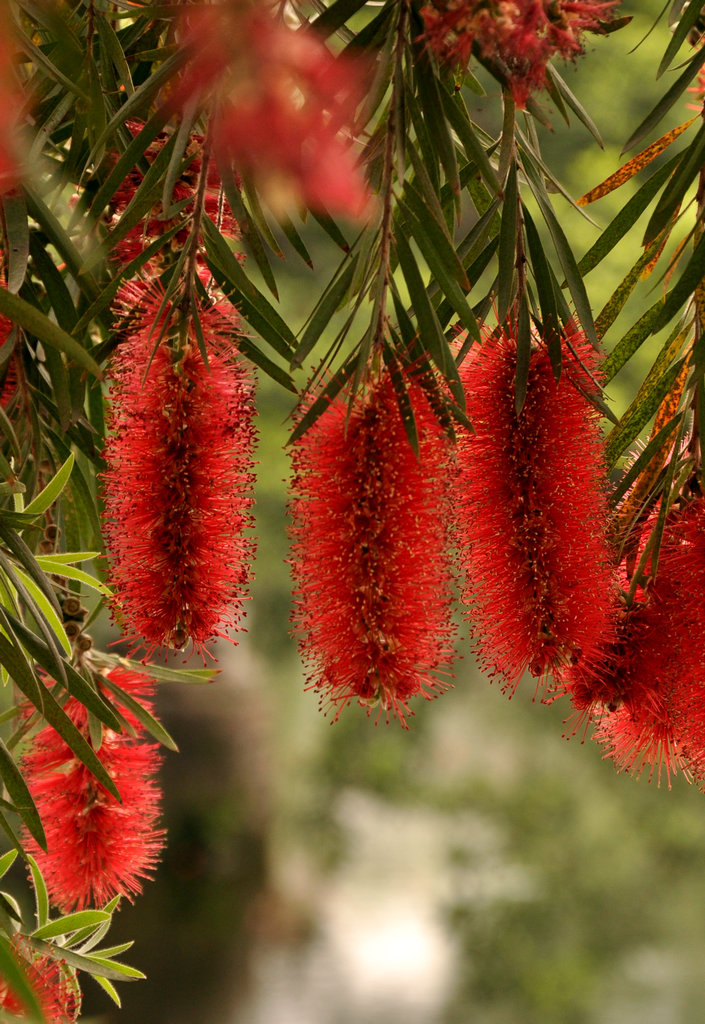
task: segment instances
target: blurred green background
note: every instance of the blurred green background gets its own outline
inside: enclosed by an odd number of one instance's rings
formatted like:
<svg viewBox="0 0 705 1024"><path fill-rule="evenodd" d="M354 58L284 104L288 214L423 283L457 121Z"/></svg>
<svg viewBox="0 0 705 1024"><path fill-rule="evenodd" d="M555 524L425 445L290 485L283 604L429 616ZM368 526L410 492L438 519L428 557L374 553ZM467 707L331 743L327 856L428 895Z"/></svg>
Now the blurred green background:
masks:
<svg viewBox="0 0 705 1024"><path fill-rule="evenodd" d="M394 724L377 726L353 705L335 725L318 712L316 696L306 692L289 626L286 509L288 396L264 380L260 389L260 440L256 510L259 550L246 635L219 650L222 673L211 687L163 687L159 708L182 753L167 755L163 776L169 845L158 875L134 906L121 909L113 938L137 938L128 960L148 973L148 981L121 987L124 1011L111 1011L103 994L87 979L85 1011L95 1023L202 1024L617 1024L702 1024L705 993L705 796L677 778L672 789L618 775L593 743L562 739L564 708L532 702L533 683L526 681L511 702L478 674L464 627L454 689L418 710L407 733ZM603 152L580 125L566 126L557 114L543 140L545 157L572 194L578 196L617 168L622 143L666 88L654 75L668 38L663 24L629 55L656 17L662 0L621 5L635 20L626 30L591 44L586 57L563 73L594 118L606 142ZM293 257L278 269L286 318L297 330L314 303L319 277L329 274L336 256L322 235L310 229L315 275ZM586 282L596 313L639 255L641 224ZM555 206L578 256L597 238L597 229L556 195ZM622 372L610 395L617 411L626 405L639 382L639 361ZM631 184L587 210L604 227L633 192ZM633 322L660 282L655 279L641 285L610 337ZM477 117L491 128L499 100L496 90L477 102ZM690 115L681 102L669 125Z"/></svg>

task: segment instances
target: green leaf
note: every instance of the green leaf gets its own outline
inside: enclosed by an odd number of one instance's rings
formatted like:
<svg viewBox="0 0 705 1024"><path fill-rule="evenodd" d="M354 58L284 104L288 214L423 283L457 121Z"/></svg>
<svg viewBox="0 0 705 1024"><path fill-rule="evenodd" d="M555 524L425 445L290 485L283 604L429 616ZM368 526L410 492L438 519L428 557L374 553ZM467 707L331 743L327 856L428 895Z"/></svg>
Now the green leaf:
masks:
<svg viewBox="0 0 705 1024"><path fill-rule="evenodd" d="M524 152L523 163L533 193L552 238L576 311L578 318L587 338L595 348L599 347L590 304L583 280L570 246L550 203L539 173L528 154Z"/></svg>
<svg viewBox="0 0 705 1024"><path fill-rule="evenodd" d="M428 53L417 45L414 63L414 75L416 83L418 99L423 115L425 124L432 142L437 151L448 181L454 192L459 193L458 169L454 146L442 98L445 88L436 77Z"/></svg>
<svg viewBox="0 0 705 1024"><path fill-rule="evenodd" d="M634 354L651 333L663 307L663 300L659 300L646 311L620 340L603 364L602 372L606 385Z"/></svg>
<svg viewBox="0 0 705 1024"><path fill-rule="evenodd" d="M672 158L647 179L639 189L620 210L600 236L578 263L578 269L584 277L599 264L628 232L671 174L680 159L680 155Z"/></svg>
<svg viewBox="0 0 705 1024"><path fill-rule="evenodd" d="M690 30L702 15L702 4L694 1L684 4L679 18L672 31L672 35L656 73L657 80L663 74L687 37Z"/></svg>
<svg viewBox="0 0 705 1024"><path fill-rule="evenodd" d="M44 343L63 352L73 361L100 379L103 374L91 355L70 335L33 306L20 297L11 293L6 289L0 287L0 313L19 324Z"/></svg>
<svg viewBox="0 0 705 1024"><path fill-rule="evenodd" d="M0 738L0 772L4 785L15 808L30 833L43 850L46 850L46 836L35 804L25 781L10 752L4 742Z"/></svg>
<svg viewBox="0 0 705 1024"><path fill-rule="evenodd" d="M158 682L171 683L183 683L201 685L213 682L214 678L218 675L220 670L216 669L177 669L159 665L141 663L122 658L116 658L108 663L123 666L131 670L147 673Z"/></svg>
<svg viewBox="0 0 705 1024"><path fill-rule="evenodd" d="M676 216L686 192L698 175L705 158L705 124L703 124L685 151L681 154L678 165L666 187L649 221L644 234L643 245L647 245L658 237L662 231Z"/></svg>
<svg viewBox="0 0 705 1024"><path fill-rule="evenodd" d="M108 979L95 973L93 976L95 981L101 986L118 1008L122 1007L121 1001L116 989Z"/></svg>
<svg viewBox="0 0 705 1024"><path fill-rule="evenodd" d="M547 78L551 81L560 97L573 112L596 140L600 148L604 149L604 144L598 129L593 120L569 88L564 80L553 65L549 63L546 67Z"/></svg>
<svg viewBox="0 0 705 1024"><path fill-rule="evenodd" d="M92 301L98 295L98 284L85 265L84 258L75 246L67 229L62 222L47 205L41 196L32 190L25 183L24 188L30 215L38 224L66 265L81 291Z"/></svg>
<svg viewBox="0 0 705 1024"><path fill-rule="evenodd" d="M518 191L517 184L517 170L516 161L512 161L510 166L505 188L504 201L502 210L499 240L498 263L497 314L498 323L503 323L507 317L512 299L516 280Z"/></svg>
<svg viewBox="0 0 705 1024"><path fill-rule="evenodd" d="M179 48L171 55L145 80L137 87L133 93L110 120L94 144L87 163L91 164L102 146L109 140L116 130L133 118L139 119L148 111L153 100L170 79L174 77L186 62L188 55L185 48ZM164 121L168 120L168 114Z"/></svg>
<svg viewBox="0 0 705 1024"><path fill-rule="evenodd" d="M79 582L100 593L107 598L112 598L112 591L108 586L88 573L72 565L58 563L53 560L53 556L36 556L37 563L46 573L55 573L63 576L69 579Z"/></svg>
<svg viewBox="0 0 705 1024"><path fill-rule="evenodd" d="M670 443L670 436L679 424L682 418L683 413L678 413L674 418L664 425L655 437L651 438L646 446L635 461L630 463L628 471L622 477L610 496L612 505L614 508L628 492L638 477L650 462L654 455Z"/></svg>
<svg viewBox="0 0 705 1024"><path fill-rule="evenodd" d="M270 378L293 394L299 394L296 386L287 371L270 359L262 352L257 347L254 343L244 337L237 340L239 351L267 374Z"/></svg>
<svg viewBox="0 0 705 1024"><path fill-rule="evenodd" d="M85 927L102 923L110 919L110 914L100 910L83 910L68 914L54 921L50 921L36 929L31 935L32 939L43 940L56 938Z"/></svg>
<svg viewBox="0 0 705 1024"><path fill-rule="evenodd" d="M653 328L654 332L662 328L680 311L705 276L705 233L695 247L689 260L675 285L667 294L662 308Z"/></svg>
<svg viewBox="0 0 705 1024"><path fill-rule="evenodd" d="M531 356L531 329L528 305L525 293L521 299L517 328L517 358L515 380L515 407L517 415L521 414L526 398Z"/></svg>
<svg viewBox="0 0 705 1024"><path fill-rule="evenodd" d="M120 724L113 710L96 691L70 663L62 660L61 665L66 677L61 683L65 688L97 718L114 731L120 731ZM8 612L6 614L14 633L35 661L54 678L56 678L55 662L52 658L48 647L20 621ZM39 703L30 696L30 700L41 710L40 704L46 687L42 687L42 692L39 696Z"/></svg>
<svg viewBox="0 0 705 1024"><path fill-rule="evenodd" d="M423 221L412 212L408 205L400 201L399 208L410 235L414 237L437 283L460 319L463 326L479 339L479 328L457 279L458 271L470 290L465 272L451 247L447 245L444 236L430 216Z"/></svg>
<svg viewBox="0 0 705 1024"><path fill-rule="evenodd" d="M4 877L4 876L10 868L16 859L18 851L13 849L9 851L0 857L0 877Z"/></svg>
<svg viewBox="0 0 705 1024"><path fill-rule="evenodd" d="M557 298L558 290L552 270L547 260L536 228L528 210L524 208L523 215L526 231L528 251L531 266L534 272L542 320L542 336L547 345L555 381L560 381L562 358L562 351L560 329L560 321Z"/></svg>
<svg viewBox="0 0 705 1024"><path fill-rule="evenodd" d="M682 358L667 370L660 378L652 381L647 386L643 385L638 394L615 428L611 431L605 441L605 462L608 467L612 467L625 449L632 444L656 412L661 401L671 388L683 364Z"/></svg>
<svg viewBox="0 0 705 1024"><path fill-rule="evenodd" d="M97 21L97 27L103 49L110 59L114 67L120 84L124 87L126 95L131 96L135 91L129 64L122 49L119 39L107 18L98 16Z"/></svg>
<svg viewBox="0 0 705 1024"><path fill-rule="evenodd" d="M2 197L2 217L4 225L7 248L6 255L8 265L7 272L7 289L11 292L17 294L25 278L29 254L29 229L26 202L22 194L5 193Z"/></svg>
<svg viewBox="0 0 705 1024"><path fill-rule="evenodd" d="M462 390L453 358L425 289L417 264L403 234L399 232L395 241L401 269L405 279L418 324L421 343L454 389L454 393Z"/></svg>
<svg viewBox="0 0 705 1024"><path fill-rule="evenodd" d="M209 261L220 272L220 276L225 280L229 297L242 314L271 346L281 355L289 359L296 348L296 338L281 317L246 275L225 241L208 217L204 217L202 223L204 240Z"/></svg>
<svg viewBox="0 0 705 1024"><path fill-rule="evenodd" d="M24 571L17 566L13 566L14 572L24 585L27 591L46 620L47 624L58 639L66 655L70 657L72 652L71 644L65 632L62 619L47 600L44 594Z"/></svg>
<svg viewBox="0 0 705 1024"><path fill-rule="evenodd" d="M75 459L72 452L68 458L59 469L47 486L28 504L24 510L26 514L36 515L44 512L54 504L66 485L73 469Z"/></svg>
<svg viewBox="0 0 705 1024"><path fill-rule="evenodd" d="M402 369L389 345L385 343L383 349L383 358L390 372L390 376L397 401L399 414L403 424L409 442L417 458L419 457L419 437L413 407L408 392Z"/></svg>
<svg viewBox="0 0 705 1024"><path fill-rule="evenodd" d="M643 139L658 123L680 97L705 61L705 48L700 47L688 62L685 69L655 106L640 124L624 145L622 153L626 152Z"/></svg>
<svg viewBox="0 0 705 1024"><path fill-rule="evenodd" d="M359 10L365 6L366 0L334 0L334 2L309 23L311 28L320 33L323 38L327 38L342 26Z"/></svg>
<svg viewBox="0 0 705 1024"><path fill-rule="evenodd" d="M173 751L179 752L177 744L164 727L143 705L115 683L107 676L100 676L100 684L110 691L116 698L118 703L126 707L153 737L164 746Z"/></svg>
<svg viewBox="0 0 705 1024"><path fill-rule="evenodd" d="M43 878L42 874L34 857L28 854L27 859L30 869L35 892L36 914L37 923L39 927L44 926L49 920L49 901L47 888Z"/></svg>
<svg viewBox="0 0 705 1024"><path fill-rule="evenodd" d="M490 162L484 145L479 136L480 129L471 120L464 102L460 93L456 93L451 97L446 90L442 88L440 94L444 112L453 129L457 134L469 161L477 166L490 189L493 194L500 190L500 184L495 171Z"/></svg>
<svg viewBox="0 0 705 1024"><path fill-rule="evenodd" d="M300 366L307 357L336 312L349 289L356 267L358 257L354 256L343 262L332 279L326 287L311 315L309 322L299 341L297 349L290 366L292 370Z"/></svg>

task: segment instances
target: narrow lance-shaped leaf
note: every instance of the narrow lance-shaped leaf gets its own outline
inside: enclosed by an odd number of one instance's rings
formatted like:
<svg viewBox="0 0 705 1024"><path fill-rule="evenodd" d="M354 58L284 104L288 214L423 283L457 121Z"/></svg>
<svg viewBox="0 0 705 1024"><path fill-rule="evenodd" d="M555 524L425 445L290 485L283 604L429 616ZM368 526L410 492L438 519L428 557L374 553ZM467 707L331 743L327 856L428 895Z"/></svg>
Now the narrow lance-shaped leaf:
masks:
<svg viewBox="0 0 705 1024"><path fill-rule="evenodd" d="M32 836L42 848L46 850L46 838L40 817L33 799L22 774L16 764L4 742L0 738L0 775L9 796L15 808Z"/></svg>
<svg viewBox="0 0 705 1024"><path fill-rule="evenodd" d="M579 206L583 206L596 201L619 187L638 173L685 131L697 118L694 117L668 132L628 161L598 185L594 187L577 200Z"/></svg>
<svg viewBox="0 0 705 1024"><path fill-rule="evenodd" d="M98 378L102 377L101 371L94 359L79 342L37 309L19 296L13 294L6 289L0 287L0 313L19 324L44 343L63 352L71 359Z"/></svg>

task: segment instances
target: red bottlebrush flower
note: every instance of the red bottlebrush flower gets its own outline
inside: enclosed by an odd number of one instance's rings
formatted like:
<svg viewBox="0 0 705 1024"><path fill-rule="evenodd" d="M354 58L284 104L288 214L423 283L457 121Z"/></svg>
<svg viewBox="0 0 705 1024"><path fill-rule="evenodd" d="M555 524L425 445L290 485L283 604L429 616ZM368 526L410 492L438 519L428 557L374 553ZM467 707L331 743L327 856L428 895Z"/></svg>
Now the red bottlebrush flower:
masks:
<svg viewBox="0 0 705 1024"><path fill-rule="evenodd" d="M364 99L366 68L349 58L333 56L321 38L307 28L292 30L263 10L247 11L235 4L227 3L186 12L184 43L194 54L171 104L178 106L195 96L219 95L212 126L214 145L224 161L233 161L236 168L255 176L258 185L276 206L301 199L315 209L325 209L355 217L365 216L369 207L369 193L350 149L356 109Z"/></svg>
<svg viewBox="0 0 705 1024"><path fill-rule="evenodd" d="M23 936L15 935L12 940L11 949L35 993L47 1024L74 1024L79 1015L81 1003L81 994L75 972L64 963L49 955L37 953ZM20 1019L26 1018L26 1011L23 1003L5 979L0 974L0 1010Z"/></svg>
<svg viewBox="0 0 705 1024"><path fill-rule="evenodd" d="M115 245L111 252L111 258L124 266L139 256L147 246L173 227L191 211L202 166L201 151L204 140L202 136L193 134L184 158L192 157L190 164L174 184L171 200L172 204L181 208L177 218L164 219L161 202L156 203L150 212ZM221 233L229 238L240 238L239 227L221 192L220 178L213 162L208 165L208 176L204 200L204 212L217 224ZM145 176L136 166L124 179L111 201L112 220L115 225L125 211ZM165 132L161 132L145 151L144 158L151 166L169 139ZM169 244L174 251L183 247L188 238L190 228L188 224L175 233ZM139 272L144 276L159 274L163 268L157 256ZM127 125L134 136L143 127L133 120Z"/></svg>
<svg viewBox="0 0 705 1024"><path fill-rule="evenodd" d="M476 432L462 436L458 450L459 531L462 563L468 579L462 595L474 624L481 661L489 673L503 678L503 688L513 691L526 669L539 678L571 662L593 663L613 634L615 595L606 536L606 504L597 414L575 384L588 391L594 386L566 343L592 368L595 353L577 330L567 327L563 340L563 372L557 385L546 348L536 343L531 355L526 400L518 415L515 402L517 344L513 326L507 326L474 350L461 368L468 413Z"/></svg>
<svg viewBox="0 0 705 1024"><path fill-rule="evenodd" d="M705 655L698 640L705 628L705 500L700 499L687 506L667 523L663 535L656 578L648 587L643 599L627 613L617 645L606 653L611 674L597 664L592 673L567 676L567 689L575 706L589 695L594 696L590 712L596 717L603 712L595 737L605 746L607 756L613 757L617 767L638 775L648 767L650 778L655 769L659 778L664 767L669 780L677 768L702 780L705 773L705 695L702 682L705 677ZM600 688L612 697L608 704L601 698Z"/></svg>
<svg viewBox="0 0 705 1024"><path fill-rule="evenodd" d="M290 506L292 518L292 558L296 603L294 618L310 682L328 704L338 707L336 719L344 706L355 699L368 708L379 702L383 713L398 717L404 726L410 698L419 694L429 700L445 686L433 673L446 672L452 658L452 633L449 589L451 574L447 552L446 527L449 489L448 446L418 383L407 382L421 441L418 459L407 440L391 381L386 375L357 395L349 416L347 401L339 396L296 444L293 455L294 476Z"/></svg>
<svg viewBox="0 0 705 1024"><path fill-rule="evenodd" d="M156 344L173 311L169 304L160 318L161 289L135 282L120 293L125 307L134 307L130 338L120 345L113 363L111 430L104 452L107 468L103 476L105 504L104 523L116 601L114 609L137 647L142 641L150 654L158 646L183 647L189 639L201 653L210 640L236 625L242 613L254 544L245 534L251 524L254 391L243 365L234 355L233 337L238 322L222 307L216 304L199 312L209 365L201 358L193 322L188 324L188 335L178 356L167 338Z"/></svg>
<svg viewBox="0 0 705 1024"><path fill-rule="evenodd" d="M22 760L22 768L45 829L47 848L46 853L28 836L26 844L35 857L46 882L51 902L64 912L107 903L116 893L130 897L141 890L141 880L151 877L163 845L164 833L157 825L161 792L154 778L159 765L158 745L105 729L98 755L121 795L121 802L114 798L76 758L68 746L51 726L47 726L34 737ZM142 695L150 690L152 681L138 673L112 670L108 678L148 706ZM63 707L76 726L89 738L87 710L71 697Z"/></svg>
<svg viewBox="0 0 705 1024"><path fill-rule="evenodd" d="M446 63L453 65L466 65L471 55L474 43L482 56L499 62L505 72L508 83L517 104L523 107L532 91L546 87L546 63L555 56L571 60L583 52L583 35L587 32L602 32L604 21L610 17L618 0L488 0L431 0L421 11L425 25L425 37L431 49Z"/></svg>

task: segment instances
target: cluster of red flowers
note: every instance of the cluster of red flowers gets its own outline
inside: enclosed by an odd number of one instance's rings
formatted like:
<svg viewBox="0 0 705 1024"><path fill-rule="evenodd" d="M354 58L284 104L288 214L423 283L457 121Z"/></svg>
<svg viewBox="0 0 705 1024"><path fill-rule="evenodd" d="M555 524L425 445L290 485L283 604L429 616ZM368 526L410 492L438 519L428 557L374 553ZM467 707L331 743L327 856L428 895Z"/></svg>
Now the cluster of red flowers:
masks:
<svg viewBox="0 0 705 1024"><path fill-rule="evenodd" d="M369 205L369 194L351 150L356 110L364 97L366 76L361 65L348 58L333 56L321 38L307 28L292 29L260 7L252 12L233 0L187 12L184 24L184 43L193 54L182 81L171 101L177 106L209 95L214 105L211 126L215 147L223 161L233 162L236 169L254 176L258 186L277 207L301 199L312 207L357 217L364 215Z"/></svg>
<svg viewBox="0 0 705 1024"><path fill-rule="evenodd" d="M11 950L35 993L47 1024L74 1024L79 1015L81 1003L81 995L74 971L51 955L37 953L23 936L17 935L12 938ZM26 1018L26 1007L4 978L0 975L0 1010L20 1020Z"/></svg>
<svg viewBox="0 0 705 1024"><path fill-rule="evenodd" d="M179 213L167 218L160 202L156 203L152 210L125 234L112 249L111 256L123 268L142 253L149 244L167 232L192 211L195 199L195 194L202 168L202 152L204 141L202 136L193 134L183 158L187 166L175 183L171 194L171 204ZM209 161L204 200L204 211L218 227L222 234L231 238L239 238L239 228L222 194L220 178L214 164ZM137 166L124 178L111 200L112 226L117 228L122 217L144 179L142 171ZM147 149L144 155L146 162L151 166L168 141L168 135L162 131ZM173 235L170 244L171 252L180 251L189 237L189 224L185 225ZM163 268L163 257L158 253L141 271L142 277L159 273ZM142 126L136 122L129 122L128 126L134 135Z"/></svg>
<svg viewBox="0 0 705 1024"><path fill-rule="evenodd" d="M54 728L47 725L35 735L22 759L22 769L45 828L47 851L42 850L31 837L26 836L27 847L34 855L45 880L52 903L64 912L107 903L116 893L130 897L141 890L141 880L150 876L163 846L164 833L158 826L160 791L154 777L159 763L158 746L144 740L139 722L127 708L120 709L136 737L103 728L102 741L97 753L120 793L121 802L111 795L76 757ZM110 681L150 710L154 683L148 675L115 668L108 675ZM88 711L72 696L64 703L64 710L90 743ZM120 697L111 698L120 707Z"/></svg>
<svg viewBox="0 0 705 1024"><path fill-rule="evenodd" d="M607 509L597 414L583 393L595 388L583 365L594 368L594 352L579 332L571 328L564 333L561 381L556 382L548 352L542 344L534 343L529 366L526 399L519 414L516 408L517 341L513 325L491 334L460 367L469 414L475 433L462 436L458 449L458 519L462 561L467 580L463 594L476 630L480 659L490 674L502 676L504 687L513 691L526 669L540 679L571 664L593 665L614 635L615 586L606 536Z"/></svg>
<svg viewBox="0 0 705 1024"><path fill-rule="evenodd" d="M419 456L411 448L400 416L392 380L385 374L356 396L350 411L345 397L338 397L296 444L293 456L294 479L291 505L296 608L295 615L302 656L310 671L310 682L338 712L354 699L369 709L379 704L379 715L397 716L404 725L410 698L420 694L430 700L444 685L435 673L446 674L453 653L447 533L450 474L448 443L428 404L422 388L411 379L407 383L419 433Z"/></svg>
<svg viewBox="0 0 705 1024"><path fill-rule="evenodd" d="M166 302L158 283L135 282L124 287L120 298L131 319L120 324L130 335L120 345L114 358L111 427L104 453L105 536L111 559L111 581L116 593L115 611L137 646L144 642L148 653L163 645L181 649L189 639L200 652L209 641L240 620L254 546L247 536L252 499L253 389L247 372L234 353L232 337L238 327L235 312L217 303L200 309L199 314L208 363L201 354L193 320L181 321L179 310Z"/></svg>
<svg viewBox="0 0 705 1024"><path fill-rule="evenodd" d="M611 15L618 0L429 0L422 10L425 28L424 35L430 48L447 64L466 66L474 50L481 56L496 63L504 73L517 105L524 107L531 92L546 86L546 65L554 56L572 60L584 50L583 36L587 32L600 32L604 30L604 23Z"/></svg>

